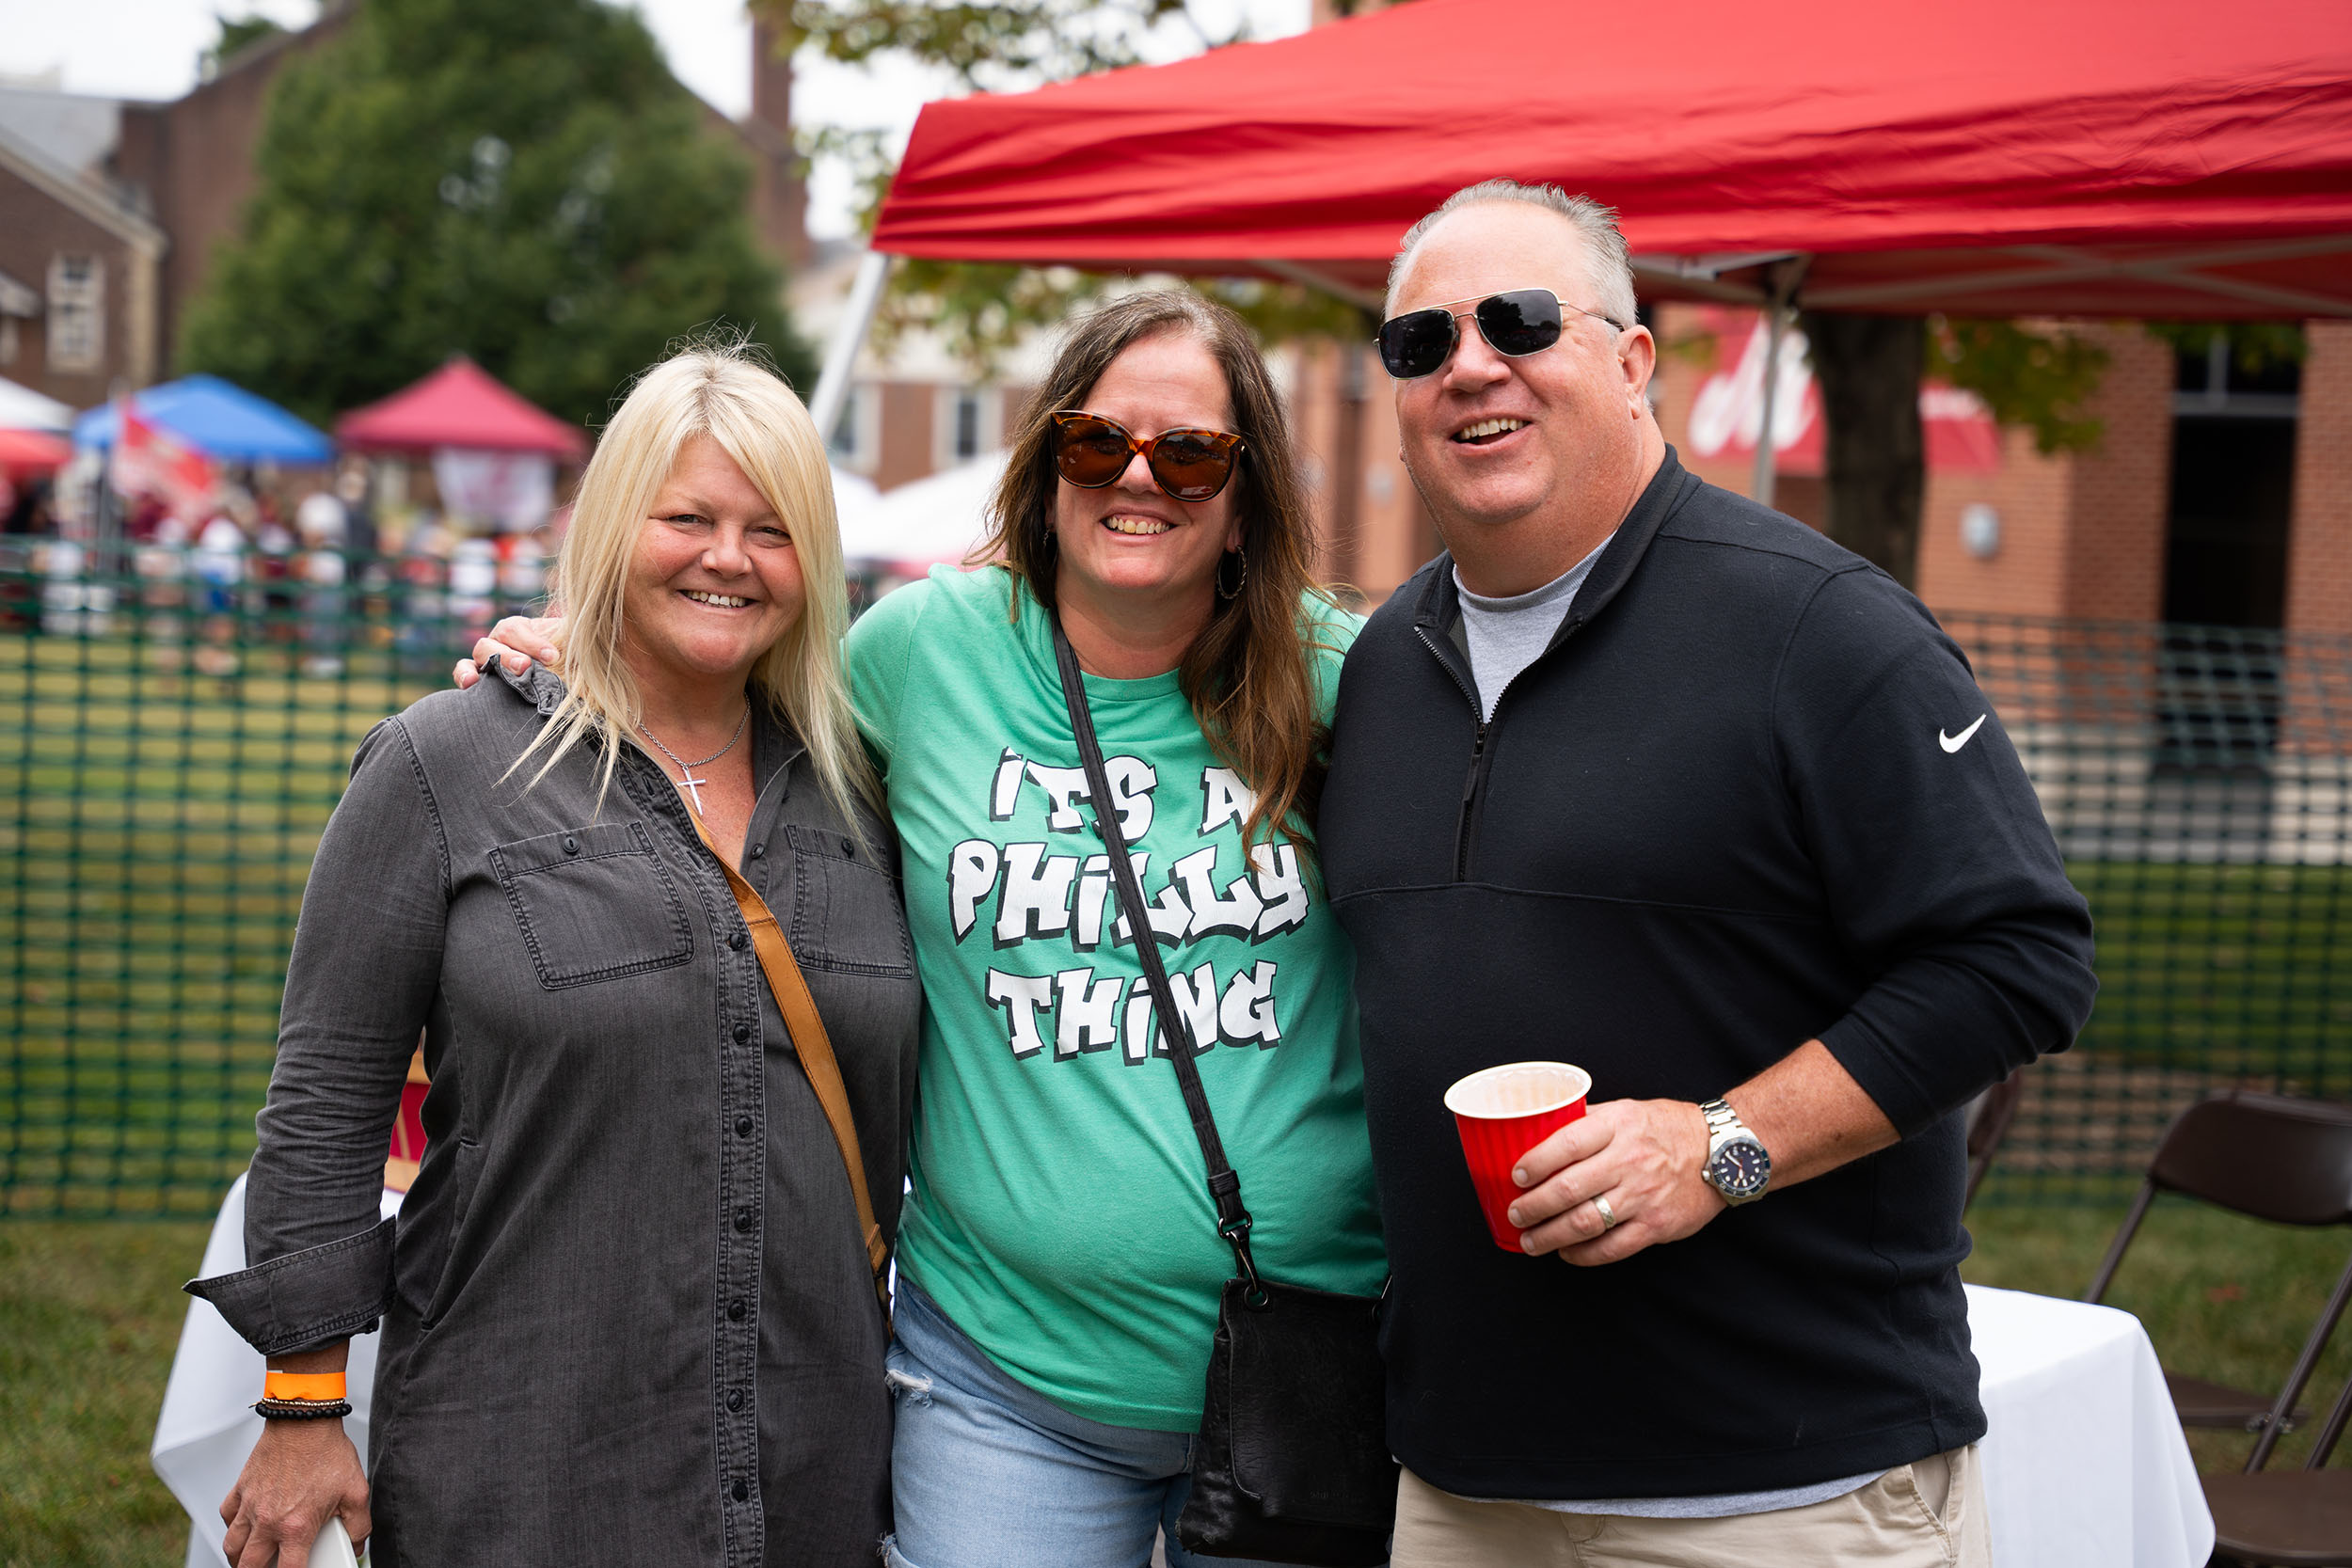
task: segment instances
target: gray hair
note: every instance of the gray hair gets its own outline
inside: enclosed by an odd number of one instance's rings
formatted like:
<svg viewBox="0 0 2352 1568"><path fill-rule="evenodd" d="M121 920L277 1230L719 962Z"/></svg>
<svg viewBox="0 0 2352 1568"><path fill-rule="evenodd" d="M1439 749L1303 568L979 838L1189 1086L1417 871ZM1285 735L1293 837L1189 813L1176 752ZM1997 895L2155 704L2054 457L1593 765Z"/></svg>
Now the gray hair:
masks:
<svg viewBox="0 0 2352 1568"><path fill-rule="evenodd" d="M1485 181L1455 192L1406 230L1390 270L1386 293L1391 307L1399 281L1414 251L1438 222L1456 210L1472 205L1513 202L1548 210L1566 219L1581 236L1588 280L1603 313L1619 329L1634 325L1637 306L1627 244L1616 223L1617 211L1584 195L1570 196L1556 184L1529 184L1505 179Z"/></svg>

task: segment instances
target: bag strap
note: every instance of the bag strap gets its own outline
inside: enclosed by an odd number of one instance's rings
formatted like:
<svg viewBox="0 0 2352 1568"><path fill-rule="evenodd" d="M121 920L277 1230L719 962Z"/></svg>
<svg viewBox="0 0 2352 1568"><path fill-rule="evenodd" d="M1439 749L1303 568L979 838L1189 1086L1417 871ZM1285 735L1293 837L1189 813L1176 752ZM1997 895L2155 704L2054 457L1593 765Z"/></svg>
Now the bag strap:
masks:
<svg viewBox="0 0 2352 1568"><path fill-rule="evenodd" d="M873 1212L859 1141L842 1078L825 1026L780 926L764 898L719 851L697 815L689 813L698 836L721 864L752 939L761 970L786 1023L795 1052L824 1113L848 1175L877 1293L886 1314L890 1306L885 1275L891 1252Z"/></svg>
<svg viewBox="0 0 2352 1568"><path fill-rule="evenodd" d="M1113 799L1086 694L1083 674L1056 611L1049 611L1060 683L1088 782L1097 834L1104 840L1121 911L1127 919L1153 1001L1160 1037L1166 1042L1207 1169L1207 1184L1216 1210L1218 1234L1231 1244L1251 1306L1263 1306L1267 1299L1256 1271L1249 1238L1252 1220L1242 1200L1239 1178L1226 1156L1169 982L1117 812L1105 808Z"/></svg>

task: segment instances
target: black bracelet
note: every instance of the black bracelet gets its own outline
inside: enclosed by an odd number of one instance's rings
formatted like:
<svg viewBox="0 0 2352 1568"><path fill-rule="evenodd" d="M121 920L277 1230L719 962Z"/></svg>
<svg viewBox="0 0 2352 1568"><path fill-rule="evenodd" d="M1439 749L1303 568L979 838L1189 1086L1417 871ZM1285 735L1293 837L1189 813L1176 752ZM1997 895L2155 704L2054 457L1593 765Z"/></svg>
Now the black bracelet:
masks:
<svg viewBox="0 0 2352 1568"><path fill-rule="evenodd" d="M346 1401L319 1402L263 1398L250 1406L265 1419L313 1420L343 1418L352 1414L353 1406Z"/></svg>

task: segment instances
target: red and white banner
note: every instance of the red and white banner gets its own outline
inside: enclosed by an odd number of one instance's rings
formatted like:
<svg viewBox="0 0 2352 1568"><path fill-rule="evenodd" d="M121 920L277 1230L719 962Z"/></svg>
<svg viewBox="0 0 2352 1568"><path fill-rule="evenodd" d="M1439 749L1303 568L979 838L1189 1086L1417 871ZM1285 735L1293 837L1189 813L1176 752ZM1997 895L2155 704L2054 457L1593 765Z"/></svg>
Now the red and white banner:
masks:
<svg viewBox="0 0 2352 1568"><path fill-rule="evenodd" d="M127 497L155 497L163 499L174 515L192 524L203 520L214 502L219 476L214 461L202 451L139 415L127 400L118 404L119 429L111 458L110 482L115 491Z"/></svg>
<svg viewBox="0 0 2352 1568"><path fill-rule="evenodd" d="M1719 368L1703 381L1692 402L1688 425L1688 440L1694 456L1753 458L1762 432L1767 329L1760 312L1708 310L1719 337ZM1779 351L1772 432L1777 473L1817 477L1823 472L1823 423L1820 395L1809 365L1805 336L1792 326L1784 333ZM1929 470L1989 472L2000 467L1999 431L1985 404L1972 393L1931 379L1921 386L1920 408ZM1743 320L1750 324L1736 363L1721 369L1721 347L1736 338Z"/></svg>

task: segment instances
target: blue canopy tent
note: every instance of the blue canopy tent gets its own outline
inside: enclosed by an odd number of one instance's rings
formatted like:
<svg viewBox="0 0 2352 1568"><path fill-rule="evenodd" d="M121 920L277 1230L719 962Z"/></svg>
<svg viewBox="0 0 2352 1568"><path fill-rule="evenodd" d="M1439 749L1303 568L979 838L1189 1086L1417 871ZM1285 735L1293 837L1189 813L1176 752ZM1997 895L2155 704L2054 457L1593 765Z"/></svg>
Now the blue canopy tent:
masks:
<svg viewBox="0 0 2352 1568"><path fill-rule="evenodd" d="M272 460L292 465L324 464L334 455L331 437L278 406L215 376L196 374L134 393L131 404L143 417L215 458L229 461ZM72 436L75 446L109 450L119 433L119 418L113 403L83 412L73 422Z"/></svg>

